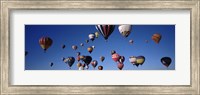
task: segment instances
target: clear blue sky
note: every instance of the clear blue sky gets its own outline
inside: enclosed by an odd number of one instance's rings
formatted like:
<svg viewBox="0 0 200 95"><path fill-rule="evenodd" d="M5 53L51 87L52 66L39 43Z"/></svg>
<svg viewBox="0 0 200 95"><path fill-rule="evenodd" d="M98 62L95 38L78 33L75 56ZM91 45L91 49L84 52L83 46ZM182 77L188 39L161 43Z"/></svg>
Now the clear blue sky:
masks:
<svg viewBox="0 0 200 95"><path fill-rule="evenodd" d="M68 64L64 63L61 58L64 57L72 56L76 58L76 53L81 51L81 55L88 55L92 56L93 60L98 60L97 68L101 64L104 68L104 70L118 70L117 63L112 60L110 52L111 50L115 50L119 54L125 57L124 66L123 70L175 70L175 25L132 25L132 30L130 35L126 38L120 34L118 29L118 25L116 25L114 31L110 36L106 42L103 37L99 32L99 38L97 38L92 42L86 43L85 40L89 39L88 35L97 31L94 25L25 25L25 50L28 51L28 55L25 58L25 70L69 70ZM49 36L53 41L52 46L44 53L43 49L39 46L39 39L44 36ZM140 55L144 56L146 59L143 65L139 65L139 68L129 62L129 57L132 56L140 56ZM172 58L172 62L168 68L167 68L161 63L160 59L166 56ZM154 33L158 33L162 35L162 38L159 44L156 44L151 38ZM93 46L94 44L95 48L91 54L87 50L88 46ZM71 69L72 70L76 70L78 69L76 65L78 63L76 60ZM76 51L72 49L72 45L76 45L79 47ZM105 56L104 62L100 62L100 56ZM134 40L133 45L129 44L130 39ZM66 49L62 49L62 44L66 44ZM93 70L92 65L88 65L90 66L89 70ZM50 62L54 63L53 67L50 66ZM84 43L83 47L80 46L80 43ZM147 43L144 41L146 40L150 41Z"/></svg>

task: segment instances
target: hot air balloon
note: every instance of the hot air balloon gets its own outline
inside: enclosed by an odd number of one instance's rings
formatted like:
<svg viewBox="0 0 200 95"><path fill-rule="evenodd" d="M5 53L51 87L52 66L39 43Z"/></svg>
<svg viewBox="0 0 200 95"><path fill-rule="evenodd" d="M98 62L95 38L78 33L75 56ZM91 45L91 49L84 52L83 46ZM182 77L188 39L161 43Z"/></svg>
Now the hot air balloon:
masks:
<svg viewBox="0 0 200 95"><path fill-rule="evenodd" d="M64 62L68 64L70 68L71 68L71 67L74 63L75 62L75 58L73 57L67 57L69 58L65 58L64 61Z"/></svg>
<svg viewBox="0 0 200 95"><path fill-rule="evenodd" d="M77 52L77 56L80 56L81 53L79 52Z"/></svg>
<svg viewBox="0 0 200 95"><path fill-rule="evenodd" d="M170 57L163 57L162 59L161 57L161 62L164 66L168 67L171 63L171 61L172 61Z"/></svg>
<svg viewBox="0 0 200 95"><path fill-rule="evenodd" d="M112 55L112 59L116 62L119 60L120 56L120 55L116 53Z"/></svg>
<svg viewBox="0 0 200 95"><path fill-rule="evenodd" d="M101 62L103 62L105 59L105 57L103 56L100 57Z"/></svg>
<svg viewBox="0 0 200 95"><path fill-rule="evenodd" d="M92 59L92 57L90 56L80 56L81 60L84 62L85 62L86 65L89 65L91 63Z"/></svg>
<svg viewBox="0 0 200 95"><path fill-rule="evenodd" d="M62 49L66 48L65 47L65 45L62 45Z"/></svg>
<svg viewBox="0 0 200 95"><path fill-rule="evenodd" d="M125 37L128 37L131 32L131 25L119 25L118 29L119 29L120 34Z"/></svg>
<svg viewBox="0 0 200 95"><path fill-rule="evenodd" d="M119 61L119 62L123 63L125 61L125 57L124 56L120 56Z"/></svg>
<svg viewBox="0 0 200 95"><path fill-rule="evenodd" d="M81 42L80 46L84 46L83 42L82 44Z"/></svg>
<svg viewBox="0 0 200 95"><path fill-rule="evenodd" d="M90 40L86 40L86 43L90 42L88 41Z"/></svg>
<svg viewBox="0 0 200 95"><path fill-rule="evenodd" d="M25 57L28 53L28 51L25 51Z"/></svg>
<svg viewBox="0 0 200 95"><path fill-rule="evenodd" d="M99 63L95 60L94 59L91 63L91 64L93 67L94 69L98 64Z"/></svg>
<svg viewBox="0 0 200 95"><path fill-rule="evenodd" d="M98 38L99 34L98 32L95 32L95 37Z"/></svg>
<svg viewBox="0 0 200 95"><path fill-rule="evenodd" d="M89 34L88 36L91 41L93 41L95 38L95 34L91 33L93 34Z"/></svg>
<svg viewBox="0 0 200 95"><path fill-rule="evenodd" d="M132 44L133 44L134 41L133 40L129 40L129 43Z"/></svg>
<svg viewBox="0 0 200 95"><path fill-rule="evenodd" d="M129 62L135 65L136 63L137 58L134 56L130 56L129 58Z"/></svg>
<svg viewBox="0 0 200 95"><path fill-rule="evenodd" d="M115 54L117 52L115 50L111 50L111 55Z"/></svg>
<svg viewBox="0 0 200 95"><path fill-rule="evenodd" d="M78 68L82 66L83 65L79 62L78 64L77 62L77 66Z"/></svg>
<svg viewBox="0 0 200 95"><path fill-rule="evenodd" d="M95 47L93 44L92 48L94 49Z"/></svg>
<svg viewBox="0 0 200 95"><path fill-rule="evenodd" d="M152 39L154 42L158 44L160 41L162 37L160 34L153 34Z"/></svg>
<svg viewBox="0 0 200 95"><path fill-rule="evenodd" d="M40 37L39 43L43 50L45 51L52 45L53 41L50 37L42 37L41 39Z"/></svg>
<svg viewBox="0 0 200 95"><path fill-rule="evenodd" d="M145 57L143 56L137 56L139 57L135 57L137 58L136 63L140 65L142 65L145 61Z"/></svg>
<svg viewBox="0 0 200 95"><path fill-rule="evenodd" d="M120 62L119 61L118 66L119 70L122 70L124 66L124 64Z"/></svg>
<svg viewBox="0 0 200 95"><path fill-rule="evenodd" d="M114 31L115 25L96 25L96 29L101 33L105 40L109 39L108 38L112 33Z"/></svg>
<svg viewBox="0 0 200 95"><path fill-rule="evenodd" d="M98 66L98 70L103 70L103 66Z"/></svg>
<svg viewBox="0 0 200 95"><path fill-rule="evenodd" d="M88 47L87 49L90 54L93 50L93 48L92 47Z"/></svg>
<svg viewBox="0 0 200 95"><path fill-rule="evenodd" d="M53 66L53 62L51 62L50 64L51 68Z"/></svg>
<svg viewBox="0 0 200 95"><path fill-rule="evenodd" d="M73 44L72 49L77 50L78 47L75 45L74 46Z"/></svg>
<svg viewBox="0 0 200 95"><path fill-rule="evenodd" d="M79 57L81 56L77 56L76 60L79 62L81 58Z"/></svg>

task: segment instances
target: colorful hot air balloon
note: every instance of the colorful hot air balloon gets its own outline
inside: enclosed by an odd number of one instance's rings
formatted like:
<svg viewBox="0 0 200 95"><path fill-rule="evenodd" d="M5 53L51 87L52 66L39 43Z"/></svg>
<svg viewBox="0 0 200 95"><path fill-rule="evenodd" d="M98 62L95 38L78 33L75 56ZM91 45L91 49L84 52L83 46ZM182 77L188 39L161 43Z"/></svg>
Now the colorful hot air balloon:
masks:
<svg viewBox="0 0 200 95"><path fill-rule="evenodd" d="M73 45L72 48L73 50L77 50L78 47L75 45Z"/></svg>
<svg viewBox="0 0 200 95"><path fill-rule="evenodd" d="M153 34L152 39L154 42L158 44L160 41L162 37L160 34Z"/></svg>
<svg viewBox="0 0 200 95"><path fill-rule="evenodd" d="M91 41L93 41L95 38L95 34L91 33L93 34L89 34L88 36Z"/></svg>
<svg viewBox="0 0 200 95"><path fill-rule="evenodd" d="M112 59L116 62L119 60L120 56L120 55L116 53L112 55Z"/></svg>
<svg viewBox="0 0 200 95"><path fill-rule="evenodd" d="M77 52L77 56L80 56L81 53L79 52Z"/></svg>
<svg viewBox="0 0 200 95"><path fill-rule="evenodd" d="M41 39L40 37L39 43L43 50L45 51L52 45L53 41L50 37L42 37Z"/></svg>
<svg viewBox="0 0 200 95"><path fill-rule="evenodd" d="M50 64L51 68L53 66L53 62L51 62Z"/></svg>
<svg viewBox="0 0 200 95"><path fill-rule="evenodd" d="M80 46L84 46L83 42L82 44L81 42Z"/></svg>
<svg viewBox="0 0 200 95"><path fill-rule="evenodd" d="M85 62L86 65L89 65L91 63L92 59L92 57L90 56L82 56L80 57L83 62Z"/></svg>
<svg viewBox="0 0 200 95"><path fill-rule="evenodd" d="M143 56L137 56L139 57L135 57L137 58L136 63L140 65L142 65L145 61L145 57Z"/></svg>
<svg viewBox="0 0 200 95"><path fill-rule="evenodd" d="M170 57L163 57L162 59L161 57L161 62L164 66L168 67L171 63L172 61Z"/></svg>
<svg viewBox="0 0 200 95"><path fill-rule="evenodd" d="M129 43L132 44L133 44L134 41L133 40L129 40Z"/></svg>
<svg viewBox="0 0 200 95"><path fill-rule="evenodd" d="M94 69L98 64L99 63L95 60L94 59L91 63L91 64L93 67Z"/></svg>
<svg viewBox="0 0 200 95"><path fill-rule="evenodd" d="M79 62L78 64L77 62L77 66L78 68L82 66L83 65Z"/></svg>
<svg viewBox="0 0 200 95"><path fill-rule="evenodd" d="M89 40L85 40L87 44L89 41Z"/></svg>
<svg viewBox="0 0 200 95"><path fill-rule="evenodd" d="M119 61L119 62L123 63L125 61L125 57L124 56L120 56Z"/></svg>
<svg viewBox="0 0 200 95"><path fill-rule="evenodd" d="M103 62L105 59L105 57L103 56L100 57L101 62Z"/></svg>
<svg viewBox="0 0 200 95"><path fill-rule="evenodd" d="M62 49L66 48L65 47L65 45L62 45Z"/></svg>
<svg viewBox="0 0 200 95"><path fill-rule="evenodd" d="M95 37L98 38L99 34L98 32L95 32Z"/></svg>
<svg viewBox="0 0 200 95"><path fill-rule="evenodd" d="M114 31L115 25L96 25L96 29L101 33L105 40L109 39L108 38L112 33Z"/></svg>
<svg viewBox="0 0 200 95"><path fill-rule="evenodd" d="M93 48L92 47L88 47L87 49L90 54L93 50Z"/></svg>
<svg viewBox="0 0 200 95"><path fill-rule="evenodd" d="M136 63L137 58L134 56L130 56L129 58L129 62L135 65Z"/></svg>
<svg viewBox="0 0 200 95"><path fill-rule="evenodd" d="M120 62L119 61L118 66L119 70L122 70L124 66L124 64Z"/></svg>
<svg viewBox="0 0 200 95"><path fill-rule="evenodd" d="M111 50L111 55L115 54L117 52L115 50Z"/></svg>
<svg viewBox="0 0 200 95"><path fill-rule="evenodd" d="M70 68L71 68L71 67L74 63L75 62L75 58L73 57L67 57L69 58L65 58L64 61L64 62L68 64Z"/></svg>
<svg viewBox="0 0 200 95"><path fill-rule="evenodd" d="M98 66L98 70L103 70L103 66Z"/></svg>
<svg viewBox="0 0 200 95"><path fill-rule="evenodd" d="M119 29L120 34L125 37L128 37L131 32L131 27L132 29L131 25L119 25L118 29Z"/></svg>

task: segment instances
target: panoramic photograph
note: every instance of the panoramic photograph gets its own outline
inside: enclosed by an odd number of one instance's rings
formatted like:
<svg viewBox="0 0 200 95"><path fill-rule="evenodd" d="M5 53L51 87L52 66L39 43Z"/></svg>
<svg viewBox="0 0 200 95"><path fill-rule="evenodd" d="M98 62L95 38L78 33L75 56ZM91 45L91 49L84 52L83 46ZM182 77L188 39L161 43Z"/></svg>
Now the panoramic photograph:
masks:
<svg viewBox="0 0 200 95"><path fill-rule="evenodd" d="M78 70L82 71L93 70L140 70L175 70L175 25L129 25L123 24L125 25L25 25L25 63L25 70Z"/></svg>

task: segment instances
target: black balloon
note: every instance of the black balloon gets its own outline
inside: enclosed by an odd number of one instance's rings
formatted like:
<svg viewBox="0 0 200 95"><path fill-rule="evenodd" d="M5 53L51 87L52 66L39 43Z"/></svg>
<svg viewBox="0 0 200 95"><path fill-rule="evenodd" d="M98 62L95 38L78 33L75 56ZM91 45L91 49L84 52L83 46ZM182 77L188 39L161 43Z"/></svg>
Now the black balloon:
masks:
<svg viewBox="0 0 200 95"><path fill-rule="evenodd" d="M171 63L171 61L172 61L170 57L163 57L162 59L161 57L161 62L164 66L168 67Z"/></svg>
<svg viewBox="0 0 200 95"><path fill-rule="evenodd" d="M84 61L86 65L89 65L92 60L92 57L90 56L84 56L82 59L83 63Z"/></svg>

